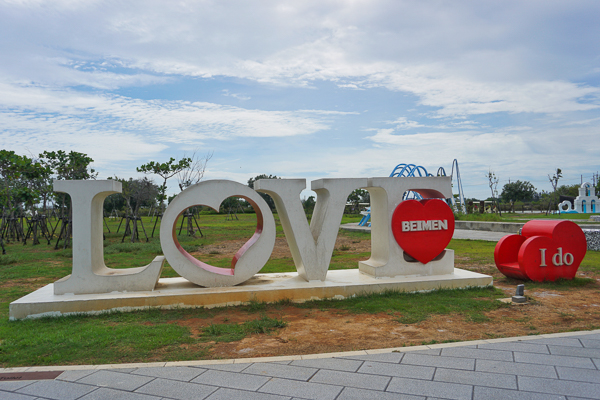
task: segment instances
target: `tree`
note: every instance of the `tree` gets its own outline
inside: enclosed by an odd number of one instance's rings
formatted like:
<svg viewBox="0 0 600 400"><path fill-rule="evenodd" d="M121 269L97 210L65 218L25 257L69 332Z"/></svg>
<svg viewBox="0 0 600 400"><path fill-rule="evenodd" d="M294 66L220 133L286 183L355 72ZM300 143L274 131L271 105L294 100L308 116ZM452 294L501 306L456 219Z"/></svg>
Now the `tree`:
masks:
<svg viewBox="0 0 600 400"><path fill-rule="evenodd" d="M208 161L213 157L213 153L208 153L202 157L198 157L197 150L193 152L192 156L188 158L189 164L187 167L182 169L178 175L178 184L181 191L185 190L188 187L201 181L204 175ZM185 159L185 153L184 156Z"/></svg>
<svg viewBox="0 0 600 400"><path fill-rule="evenodd" d="M352 204L353 205L353 209L357 214L360 210L359 209L359 203L369 203L370 201L369 191L362 189L356 189L348 196L347 201L347 202Z"/></svg>
<svg viewBox="0 0 600 400"><path fill-rule="evenodd" d="M2 181L2 189L0 192L4 207L11 215L14 211L14 194L15 184L20 176L20 172L27 165L26 157L18 155L15 152L2 149L0 152L0 177Z"/></svg>
<svg viewBox="0 0 600 400"><path fill-rule="evenodd" d="M41 163L52 170L54 177L50 179L50 185L53 179L64 180L80 180L95 179L98 174L94 169L89 167L93 160L85 154L73 151L67 152L60 150L51 152L45 151L39 155ZM62 205L68 205L69 196L63 193L55 195L62 210Z"/></svg>
<svg viewBox="0 0 600 400"><path fill-rule="evenodd" d="M167 190L167 180L184 170L189 168L192 163L192 158L187 158L185 157L178 161L171 157L168 162L162 163L152 161L137 168L137 172L142 172L148 174L155 174L163 178L163 183L159 188L159 193L157 198L164 212L164 202L167 198L166 192Z"/></svg>
<svg viewBox="0 0 600 400"><path fill-rule="evenodd" d="M560 196L564 196L577 197L579 194L579 188L582 186L579 184L575 184L571 185L563 185L559 186L556 190L557 195Z"/></svg>
<svg viewBox="0 0 600 400"><path fill-rule="evenodd" d="M128 180L120 179L115 177L110 179L119 180L122 184L122 191L119 195L123 198L125 204L126 204L130 214L135 217L139 217L139 209L143 206L151 206L159 193L159 187L146 177L139 179L128 178Z"/></svg>
<svg viewBox="0 0 600 400"><path fill-rule="evenodd" d="M254 189L254 184L257 180L262 179L282 179L274 175L272 175L261 174L257 176L248 180L248 186L253 189ZM260 192L258 192L259 194L267 203L271 210L275 210L275 204L273 199L268 195L264 193Z"/></svg>
<svg viewBox="0 0 600 400"><path fill-rule="evenodd" d="M308 198L303 200L302 203L306 214L312 214L314 210L314 208L316 204L315 197L313 196L309 196Z"/></svg>
<svg viewBox="0 0 600 400"><path fill-rule="evenodd" d="M3 183L0 192L4 201L3 205L9 213L9 215L13 215L17 208L23 203L33 210L33 205L37 202L40 196L39 181L50 175L50 169L39 162L31 159L26 156L21 156L12 151L4 150L0 150L0 177Z"/></svg>
<svg viewBox="0 0 600 400"><path fill-rule="evenodd" d="M556 192L559 179L562 177L562 172L560 168L556 168L556 173L552 176L548 175L549 180L553 188L553 192L551 201L549 203L548 208L546 212L546 216L547 215L552 207L556 202Z"/></svg>
<svg viewBox="0 0 600 400"><path fill-rule="evenodd" d="M497 212L501 214L500 208L496 198L497 194L497 186L499 182L499 180L496 176L494 172L490 169L487 174L485 176L488 178L490 190L491 190L493 204L495 204L497 211Z"/></svg>
<svg viewBox="0 0 600 400"><path fill-rule="evenodd" d="M50 167L58 180L78 180L95 179L98 174L93 168L88 169L89 166L94 160L83 153L71 151L67 154L65 151L60 150L51 152L45 151L39 155L41 162Z"/></svg>
<svg viewBox="0 0 600 400"><path fill-rule="evenodd" d="M521 201L525 202L532 201L536 192L536 188L528 181L522 181L518 180L515 182L510 182L504 185L502 190L501 197L502 201L507 202L511 202Z"/></svg>

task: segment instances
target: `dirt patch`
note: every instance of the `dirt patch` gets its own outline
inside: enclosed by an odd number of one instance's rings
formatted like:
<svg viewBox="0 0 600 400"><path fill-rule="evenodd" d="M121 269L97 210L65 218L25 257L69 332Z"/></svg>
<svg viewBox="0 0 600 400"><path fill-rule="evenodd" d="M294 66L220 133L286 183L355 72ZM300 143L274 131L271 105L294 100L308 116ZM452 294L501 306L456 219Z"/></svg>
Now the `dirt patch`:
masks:
<svg viewBox="0 0 600 400"><path fill-rule="evenodd" d="M287 306L265 312L269 317L283 319L288 325L271 335L251 335L237 342L223 343L212 343L209 358L238 358L320 353L396 347L434 343L518 336L574 330L600 328L600 287L596 284L591 287L554 293L559 296L548 296L546 291L531 293L531 301L524 305L514 305L485 313L487 322L473 322L458 314L430 316L427 320L413 324L398 323L397 316L385 313L367 314L356 314L344 311L332 310L305 309ZM229 309L213 319L191 319L175 321L179 325L188 327L195 338L201 335L202 328L212 323L239 323L258 318L258 314L235 309ZM507 293L515 289L506 287Z"/></svg>
<svg viewBox="0 0 600 400"><path fill-rule="evenodd" d="M246 240L229 240L200 247L197 251L189 253L197 257L204 255L212 255L216 258L232 258L235 254L244 244ZM341 251L349 253L362 253L371 251L371 245L370 240L359 240L341 235L339 235L336 241L335 248L337 251ZM271 255L271 259L291 258L292 256L287 241L284 237L277 237L273 251Z"/></svg>
<svg viewBox="0 0 600 400"><path fill-rule="evenodd" d="M334 352L393 347L516 336L600 328L600 276L579 272L578 276L597 280L583 287L560 290L534 289L525 291L530 300L526 305L515 305L485 313L484 321L476 322L456 314L431 316L424 321L412 324L398 323L398 316L386 313L360 314L336 310L303 309L292 306L284 306L269 309L265 314L273 318L283 319L288 325L272 334L252 335L236 342L224 343L210 343L209 358L238 358ZM188 327L194 337L200 337L203 328L212 323L240 323L259 318L260 314L232 308L216 314L212 319L186 319L173 322ZM515 285L508 282L492 264L475 265L466 257L457 256L455 260L456 267L493 275L495 286L505 291L507 297L514 295ZM336 250L357 254L370 251L370 241L340 235L335 246ZM198 250L197 255L218 253L217 257L230 257L243 245L244 241L230 241L207 246ZM285 238L277 238L272 258L292 257Z"/></svg>

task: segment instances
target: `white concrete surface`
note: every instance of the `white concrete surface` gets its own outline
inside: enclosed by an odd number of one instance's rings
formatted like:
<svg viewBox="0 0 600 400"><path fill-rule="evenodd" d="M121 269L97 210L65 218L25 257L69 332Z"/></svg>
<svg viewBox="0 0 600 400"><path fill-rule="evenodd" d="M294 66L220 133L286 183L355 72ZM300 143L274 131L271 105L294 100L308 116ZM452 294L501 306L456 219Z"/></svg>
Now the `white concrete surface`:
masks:
<svg viewBox="0 0 600 400"><path fill-rule="evenodd" d="M410 292L435 290L441 288L460 288L476 286L486 286L492 284L493 277L455 268L453 273L435 276L409 276L390 278L374 278L355 269L329 271L327 281L306 281L294 273L259 274L243 284L237 286L222 288L205 288L197 286L183 278L168 278L160 279L155 289L151 291L72 295L54 295L53 283L9 304L9 315L11 319L18 319L48 315L61 315L73 313L97 313L112 310L128 311L155 307L162 308L185 307L211 307L243 304L251 301L274 302L284 299L300 302L314 299L337 298L344 298L363 293L373 293L391 290Z"/></svg>
<svg viewBox="0 0 600 400"><path fill-rule="evenodd" d="M410 258L406 258L402 249L395 240L392 230L391 220L395 209L402 200L403 194L407 191L416 191L424 198L452 198L451 177L416 177L414 178L369 178L368 189L370 194L371 204L371 256L368 260L359 262L359 270L375 277L391 277L401 275L438 275L451 274L454 269L454 253L448 250L443 253L442 257L426 264L410 261Z"/></svg>
<svg viewBox="0 0 600 400"><path fill-rule="evenodd" d="M304 209L300 200L300 193L306 188L306 181L302 179L268 179L258 180L255 184L255 189L270 195L274 200L283 229L299 276L308 281L315 280L325 281L333 252L348 195L355 189L367 186L368 182L367 178L323 179L312 182L311 189L317 193L317 199L315 209L309 226Z"/></svg>
<svg viewBox="0 0 600 400"><path fill-rule="evenodd" d="M149 264L143 267L123 269L113 269L106 267L104 260L103 239L103 206L104 200L108 195L121 192L122 186L121 182L114 180L56 180L53 185L55 191L67 193L71 196L73 236L72 246L73 250L73 266L71 275L61 279L53 284L54 294L58 295L70 293L77 294L100 293L116 291L147 291L153 289L160 275L164 261L164 257L157 257Z"/></svg>

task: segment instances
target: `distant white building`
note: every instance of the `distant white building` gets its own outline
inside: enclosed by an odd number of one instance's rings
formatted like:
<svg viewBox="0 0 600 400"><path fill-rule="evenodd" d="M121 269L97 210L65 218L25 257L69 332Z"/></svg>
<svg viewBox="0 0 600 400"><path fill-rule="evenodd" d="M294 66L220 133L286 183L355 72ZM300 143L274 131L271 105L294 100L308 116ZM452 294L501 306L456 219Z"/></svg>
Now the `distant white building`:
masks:
<svg viewBox="0 0 600 400"><path fill-rule="evenodd" d="M596 213L599 200L595 192L595 187L590 184L591 183L586 182L581 185L579 189L579 196L575 200L575 211L582 213Z"/></svg>
<svg viewBox="0 0 600 400"><path fill-rule="evenodd" d="M574 201L574 209L570 207L572 207L570 201L564 201L559 204L559 208L560 212L565 213L595 213L599 212L597 208L600 199L596 196L595 189L589 182L584 182L581 186L578 190L579 190L579 195Z"/></svg>

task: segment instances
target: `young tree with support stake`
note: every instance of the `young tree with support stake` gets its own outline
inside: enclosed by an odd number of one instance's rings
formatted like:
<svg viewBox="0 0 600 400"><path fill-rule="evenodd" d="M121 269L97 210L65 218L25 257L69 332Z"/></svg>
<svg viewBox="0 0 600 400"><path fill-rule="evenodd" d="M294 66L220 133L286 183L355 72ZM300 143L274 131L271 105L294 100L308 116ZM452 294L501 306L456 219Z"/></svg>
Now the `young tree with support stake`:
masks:
<svg viewBox="0 0 600 400"><path fill-rule="evenodd" d="M85 154L73 151L67 153L62 150L57 151L45 151L39 155L41 163L50 168L58 180L80 180L95 179L99 175L94 169L89 167L93 160ZM60 240L64 239L64 248L66 248L70 240L72 227L72 222L69 198L66 194L58 193L55 195L58 200L61 212L60 219L62 220L61 229L54 249L58 249ZM59 225L57 224L54 229Z"/></svg>
<svg viewBox="0 0 600 400"><path fill-rule="evenodd" d="M0 178L3 184L0 189L0 194L3 201L5 210L2 216L2 223L0 227L0 234L1 240L12 238L18 241L26 242L28 235L23 232L23 212L27 207L32 211L32 221L36 218L34 204L39 200L39 192L36 188L35 183L49 175L49 169L38 162L31 159L26 156L21 156L12 151L4 150L0 150ZM34 244L37 244L37 237L34 237Z"/></svg>
<svg viewBox="0 0 600 400"><path fill-rule="evenodd" d="M496 198L495 193L497 194L497 186L499 182L499 180L496 176L494 172L490 169L486 175L485 175L488 179L493 201L493 203L496 207L498 213L501 215L501 212L499 204Z"/></svg>
<svg viewBox="0 0 600 400"><path fill-rule="evenodd" d="M556 192L559 179L562 177L562 172L560 168L556 168L556 173L552 176L548 175L549 180L553 188L553 192L552 197L549 203L548 210L545 212L547 216L550 211L550 210L555 203L556 201Z"/></svg>
<svg viewBox="0 0 600 400"><path fill-rule="evenodd" d="M208 161L212 158L213 154L212 152L208 153L202 157L198 156L198 150L193 152L192 157L186 158L190 161L188 167L182 169L178 175L178 184L181 191L185 190L188 187L198 183L203 179L206 168Z"/></svg>
<svg viewBox="0 0 600 400"><path fill-rule="evenodd" d="M168 162L160 163L152 161L137 168L136 171L148 174L155 174L163 178L163 183L159 188L158 200L161 204L162 212L164 212L165 205L164 201L168 199L166 194L167 188L167 182L168 180L182 171L190 167L193 160L189 157L185 157L178 161L171 157Z"/></svg>

